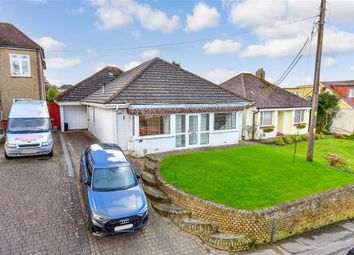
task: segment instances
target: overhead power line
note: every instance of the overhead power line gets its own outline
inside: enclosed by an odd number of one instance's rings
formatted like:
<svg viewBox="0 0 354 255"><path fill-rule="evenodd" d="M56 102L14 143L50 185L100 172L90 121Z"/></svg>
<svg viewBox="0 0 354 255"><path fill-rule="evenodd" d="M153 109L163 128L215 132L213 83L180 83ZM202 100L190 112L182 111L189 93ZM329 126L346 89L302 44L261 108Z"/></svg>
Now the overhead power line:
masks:
<svg viewBox="0 0 354 255"><path fill-rule="evenodd" d="M276 82L272 84L271 85L258 99L254 101L254 104L262 100L271 95L274 90L284 81L294 68L303 56L302 54L307 45L312 43L312 39L314 35L315 35L317 31L315 31L315 26L313 26L311 33L304 43L299 51L287 68ZM315 18L319 16L317 15L313 17L311 18ZM314 23L315 25L315 20Z"/></svg>
<svg viewBox="0 0 354 255"><path fill-rule="evenodd" d="M215 39L222 37L233 37L245 34L250 34L249 30L243 32L218 36L202 38L190 40L185 40L176 42L164 43L153 44L136 46L128 47L108 48L104 49L92 49L95 51L120 51L133 50L144 49L157 48L173 46L196 43ZM289 25L309 20L319 16L317 15L300 19L274 25L273 28ZM75 52L82 52L87 50L81 49L64 49L62 50L54 50L51 52L61 52L63 53L68 52L66 53Z"/></svg>

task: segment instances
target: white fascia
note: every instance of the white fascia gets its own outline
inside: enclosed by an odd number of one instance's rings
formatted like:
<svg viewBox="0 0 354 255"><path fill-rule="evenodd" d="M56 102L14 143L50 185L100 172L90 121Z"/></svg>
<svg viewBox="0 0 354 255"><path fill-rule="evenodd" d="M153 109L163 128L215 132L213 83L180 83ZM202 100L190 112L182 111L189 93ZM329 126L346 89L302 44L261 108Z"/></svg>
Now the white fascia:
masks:
<svg viewBox="0 0 354 255"><path fill-rule="evenodd" d="M262 108L258 110L261 111L280 111L295 110L308 110L312 108L310 107L294 107L292 108Z"/></svg>
<svg viewBox="0 0 354 255"><path fill-rule="evenodd" d="M85 102L81 102L82 105L91 106L97 107L105 109L127 109L129 105L127 104L105 104L95 103Z"/></svg>
<svg viewBox="0 0 354 255"><path fill-rule="evenodd" d="M64 102L64 101L62 102L58 101L60 102L55 102L60 106L77 106L81 105L81 103L77 101L75 102Z"/></svg>
<svg viewBox="0 0 354 255"><path fill-rule="evenodd" d="M129 109L155 109L174 108L199 108L204 107L208 108L219 107L243 107L248 104L245 102L240 102L240 103L220 104L166 104L146 105L129 105Z"/></svg>

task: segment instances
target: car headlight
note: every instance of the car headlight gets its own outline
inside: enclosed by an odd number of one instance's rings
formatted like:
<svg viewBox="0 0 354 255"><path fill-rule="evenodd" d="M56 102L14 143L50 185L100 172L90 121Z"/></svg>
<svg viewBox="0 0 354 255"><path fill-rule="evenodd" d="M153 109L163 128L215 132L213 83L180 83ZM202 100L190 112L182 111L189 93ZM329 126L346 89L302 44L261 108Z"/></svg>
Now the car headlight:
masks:
<svg viewBox="0 0 354 255"><path fill-rule="evenodd" d="M52 144L52 140L46 142L42 142L42 146L51 146Z"/></svg>
<svg viewBox="0 0 354 255"><path fill-rule="evenodd" d="M104 223L110 219L106 216L105 216L92 212L91 214L91 218L99 223Z"/></svg>
<svg viewBox="0 0 354 255"><path fill-rule="evenodd" d="M6 143L6 147L9 148L16 148L17 147L16 144Z"/></svg>
<svg viewBox="0 0 354 255"><path fill-rule="evenodd" d="M148 206L144 207L138 214L139 217L141 217L146 214L146 213L148 210Z"/></svg>

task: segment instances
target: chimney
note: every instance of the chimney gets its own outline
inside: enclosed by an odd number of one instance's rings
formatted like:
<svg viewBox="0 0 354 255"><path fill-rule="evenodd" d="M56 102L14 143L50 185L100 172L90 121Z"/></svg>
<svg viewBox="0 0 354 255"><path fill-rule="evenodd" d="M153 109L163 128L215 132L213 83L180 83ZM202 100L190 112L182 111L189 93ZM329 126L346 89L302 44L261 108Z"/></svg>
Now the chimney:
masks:
<svg viewBox="0 0 354 255"><path fill-rule="evenodd" d="M256 71L256 76L261 79L265 80L265 70L264 72L263 68L261 68Z"/></svg>

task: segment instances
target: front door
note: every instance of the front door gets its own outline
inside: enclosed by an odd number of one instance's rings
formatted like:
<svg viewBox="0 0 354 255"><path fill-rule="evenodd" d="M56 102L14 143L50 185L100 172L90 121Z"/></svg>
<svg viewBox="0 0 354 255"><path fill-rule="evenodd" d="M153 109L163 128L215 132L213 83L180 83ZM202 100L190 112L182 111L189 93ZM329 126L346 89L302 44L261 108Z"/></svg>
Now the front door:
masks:
<svg viewBox="0 0 354 255"><path fill-rule="evenodd" d="M191 145L198 145L199 143L199 115L189 115L188 119L189 121L188 128L189 126L188 133L188 144Z"/></svg>
<svg viewBox="0 0 354 255"><path fill-rule="evenodd" d="M209 114L208 113L204 114L196 114L180 115L176 115L176 147L194 147L200 145L204 145L209 144Z"/></svg>

